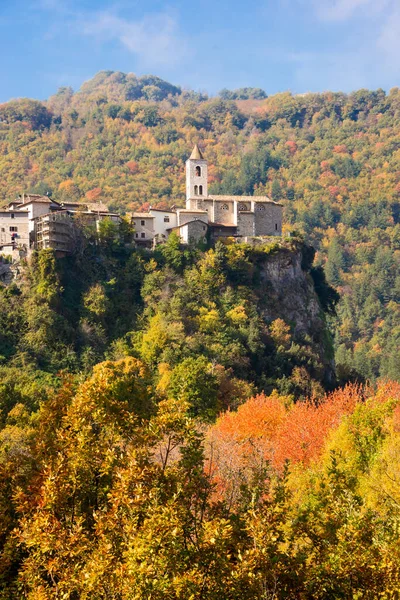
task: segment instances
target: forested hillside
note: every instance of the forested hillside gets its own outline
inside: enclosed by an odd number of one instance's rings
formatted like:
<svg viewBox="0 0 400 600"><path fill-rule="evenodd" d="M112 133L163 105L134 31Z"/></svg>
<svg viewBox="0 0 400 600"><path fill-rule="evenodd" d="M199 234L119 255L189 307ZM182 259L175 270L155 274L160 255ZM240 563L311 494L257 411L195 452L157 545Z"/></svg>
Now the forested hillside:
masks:
<svg viewBox="0 0 400 600"><path fill-rule="evenodd" d="M183 385L191 400L193 413L213 418L224 408L235 407L255 392L278 390L297 399L310 396L321 397L326 389L335 385L332 342L326 325L326 316L334 311L338 294L326 283L321 270L312 266L313 250L294 238L255 249L244 244L228 246L218 243L214 249L185 248L173 233L167 243L154 252L127 247L124 241L129 234L129 225L124 222L119 227L104 220L99 234L87 231L79 254L56 260L51 249L35 253L28 267L21 271L13 285L0 286L1 316L0 346L2 387L0 394L0 406L4 414L22 397L33 409L30 383L36 382L38 389L57 384L61 373L88 374L95 365L106 358L115 359L133 355L147 366L156 385L177 393ZM276 275L277 266L285 284Z"/></svg>
<svg viewBox="0 0 400 600"><path fill-rule="evenodd" d="M286 93L267 98L261 90L245 89L232 92L225 90L216 98L180 89L155 77L139 77L103 71L76 93L65 87L45 103L28 100L13 101L0 106L0 195L5 200L24 191L51 192L56 199L86 197L92 200L99 199L122 211L153 205L182 204L184 199L184 162L194 142L200 143L210 164L210 179L212 192L268 194L284 203L286 223L305 234L307 241L317 248L317 263L325 266L328 279L342 295L334 325L336 333L336 361L344 377L354 369L367 379L382 376L400 379L399 271L400 249L400 90L396 88L389 93L361 90L352 94L330 93L296 96Z"/></svg>

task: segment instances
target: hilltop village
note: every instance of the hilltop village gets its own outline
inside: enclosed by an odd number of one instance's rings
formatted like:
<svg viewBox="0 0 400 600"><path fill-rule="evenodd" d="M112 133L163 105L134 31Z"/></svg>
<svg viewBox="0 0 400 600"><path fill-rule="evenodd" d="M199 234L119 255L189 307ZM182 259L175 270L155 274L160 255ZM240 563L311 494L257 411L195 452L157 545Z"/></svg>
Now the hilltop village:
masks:
<svg viewBox="0 0 400 600"><path fill-rule="evenodd" d="M129 215L134 231L134 240L137 245L150 248L165 241L172 232L176 232L184 244L230 237L247 241L251 238L269 236L280 236L282 232L282 205L273 201L266 196L234 196L208 194L208 162L196 144L186 164L186 207L163 210L152 208L147 212L139 212ZM58 202L47 196L32 194L24 194L4 207L0 212L0 254L10 256L15 260L28 256L34 250L52 248L61 256L74 251L78 226L83 223L98 228L100 222L106 218L116 223L122 219L118 213L110 212L105 204L97 203L69 202Z"/></svg>

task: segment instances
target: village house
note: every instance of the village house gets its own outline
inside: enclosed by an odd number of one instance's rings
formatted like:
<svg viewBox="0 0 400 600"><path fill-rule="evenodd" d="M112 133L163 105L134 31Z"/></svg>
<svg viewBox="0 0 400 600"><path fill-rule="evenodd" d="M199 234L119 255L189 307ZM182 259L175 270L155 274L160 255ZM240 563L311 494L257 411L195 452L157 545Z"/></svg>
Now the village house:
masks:
<svg viewBox="0 0 400 600"><path fill-rule="evenodd" d="M109 218L118 223L120 219L118 214L109 212L107 207L102 204L67 202L59 203L46 196L33 194L25 194L10 203L0 211L0 255L10 255L13 260L28 256L33 249L53 248L60 256L73 251L76 238L76 228L74 224L77 218L89 225L96 227L102 219Z"/></svg>

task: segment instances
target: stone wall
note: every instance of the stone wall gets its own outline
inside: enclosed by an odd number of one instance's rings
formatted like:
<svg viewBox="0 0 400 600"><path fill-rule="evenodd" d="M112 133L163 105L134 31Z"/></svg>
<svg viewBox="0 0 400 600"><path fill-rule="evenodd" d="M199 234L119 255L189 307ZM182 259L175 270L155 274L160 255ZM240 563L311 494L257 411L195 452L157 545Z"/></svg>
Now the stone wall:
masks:
<svg viewBox="0 0 400 600"><path fill-rule="evenodd" d="M282 206L276 204L265 202L254 202L255 224L255 230L254 234L257 236L270 235L276 235L280 236L282 233Z"/></svg>
<svg viewBox="0 0 400 600"><path fill-rule="evenodd" d="M254 218L255 216L253 212L245 212L241 211L243 212L238 212L237 217L237 235L244 237L247 236L253 236L255 231Z"/></svg>
<svg viewBox="0 0 400 600"><path fill-rule="evenodd" d="M207 226L203 221L197 220L198 221L193 221L186 224L180 228L180 233L183 243L197 243L206 239L207 231Z"/></svg>
<svg viewBox="0 0 400 600"><path fill-rule="evenodd" d="M229 201L229 200L220 201L214 200L214 223L233 224L235 223L234 218L235 218L234 211L234 204L235 204L233 200Z"/></svg>
<svg viewBox="0 0 400 600"><path fill-rule="evenodd" d="M199 212L197 211L189 212L185 211L179 211L178 219L178 223L180 226L190 221L201 219L202 220L208 222L208 213L206 212Z"/></svg>
<svg viewBox="0 0 400 600"><path fill-rule="evenodd" d="M206 211L208 214L208 221L214 222L214 214L213 205L214 203L212 199L199 199L195 201L194 202L193 206L189 206L188 208L197 208L197 209Z"/></svg>

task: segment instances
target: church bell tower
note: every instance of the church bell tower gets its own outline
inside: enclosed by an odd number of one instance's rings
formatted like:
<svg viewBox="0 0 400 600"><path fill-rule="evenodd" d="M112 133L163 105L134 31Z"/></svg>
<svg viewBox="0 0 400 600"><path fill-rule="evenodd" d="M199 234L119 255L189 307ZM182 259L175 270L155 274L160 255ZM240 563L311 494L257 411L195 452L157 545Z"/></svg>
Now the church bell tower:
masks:
<svg viewBox="0 0 400 600"><path fill-rule="evenodd" d="M186 200L188 208L197 208L197 200L201 200L208 197L208 166L207 162L204 158L202 153L197 144L196 144L189 159L186 162Z"/></svg>

